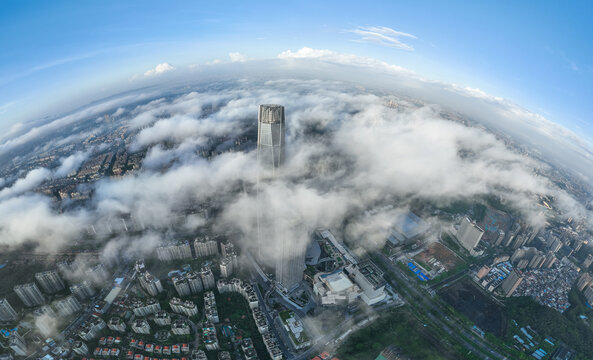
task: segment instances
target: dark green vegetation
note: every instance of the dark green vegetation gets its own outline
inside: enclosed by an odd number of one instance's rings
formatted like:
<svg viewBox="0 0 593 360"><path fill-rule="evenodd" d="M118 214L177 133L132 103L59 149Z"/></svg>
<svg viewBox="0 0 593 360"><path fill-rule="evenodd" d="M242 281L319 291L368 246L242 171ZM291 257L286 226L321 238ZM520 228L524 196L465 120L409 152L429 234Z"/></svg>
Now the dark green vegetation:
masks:
<svg viewBox="0 0 593 360"><path fill-rule="evenodd" d="M222 325L231 325L236 337L245 338L250 337L253 341L254 347L257 352L260 359L270 359L269 355L266 349L261 336L251 314L251 310L247 301L239 293L224 293L216 296L216 300L219 317ZM220 330L218 333L219 340L223 340L224 336Z"/></svg>
<svg viewBox="0 0 593 360"><path fill-rule="evenodd" d="M431 326L424 326L423 322L416 318L408 307L383 312L379 318L366 328L359 330L349 337L339 350L338 357L347 360L373 360L387 345L395 345L399 347L406 353L414 355L414 359L473 359L474 357L461 347L453 345L449 342Z"/></svg>
<svg viewBox="0 0 593 360"><path fill-rule="evenodd" d="M483 330L494 334L498 336L503 336L506 328L506 319L502 308L489 299L489 297L481 292L471 281L467 280L452 285L443 289L439 294L445 301L457 311L463 314L479 327Z"/></svg>
<svg viewBox="0 0 593 360"><path fill-rule="evenodd" d="M570 296L570 300L573 306L563 314L544 306L538 304L528 297L523 297L511 298L507 300L506 307L508 316L521 324L528 324L539 333L546 336L550 336L566 344L577 352L577 359L593 359L593 331L590 325L579 318L578 315L583 314L580 310L585 310L583 302L579 298L580 294L573 290ZM587 314L591 315L591 310L587 309Z"/></svg>

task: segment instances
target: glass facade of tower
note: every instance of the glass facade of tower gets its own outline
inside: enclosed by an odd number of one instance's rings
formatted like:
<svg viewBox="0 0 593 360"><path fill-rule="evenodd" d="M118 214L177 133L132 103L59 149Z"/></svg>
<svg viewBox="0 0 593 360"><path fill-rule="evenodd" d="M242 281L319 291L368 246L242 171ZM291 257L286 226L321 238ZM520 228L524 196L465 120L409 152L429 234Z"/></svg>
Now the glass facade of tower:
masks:
<svg viewBox="0 0 593 360"><path fill-rule="evenodd" d="M258 158L261 165L267 168L277 169L281 166L284 160L285 144L285 126L284 107L280 105L268 105L259 105L258 122L258 137L257 142Z"/></svg>

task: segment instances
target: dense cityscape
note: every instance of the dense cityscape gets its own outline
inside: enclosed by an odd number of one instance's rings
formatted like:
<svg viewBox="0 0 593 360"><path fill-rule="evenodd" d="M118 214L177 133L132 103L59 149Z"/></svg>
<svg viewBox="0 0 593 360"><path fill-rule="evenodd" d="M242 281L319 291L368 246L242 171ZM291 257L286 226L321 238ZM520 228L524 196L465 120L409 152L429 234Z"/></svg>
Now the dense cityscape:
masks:
<svg viewBox="0 0 593 360"><path fill-rule="evenodd" d="M384 236L384 247L369 253L350 250L347 239L338 239L331 229L310 229L306 247L286 241L272 263L254 248L243 248L240 233L213 231L210 218L219 211L213 198L207 203L186 207L170 225L176 236L162 239L148 258L125 257L115 263L102 263L98 252L88 246L99 233L143 232L146 228L141 219L125 216L90 225L78 246L55 253L25 252L2 264L2 272L22 266L41 269L27 282L11 279L4 282L1 310L3 346L11 351L2 358L32 356L49 360L66 358L179 359L319 359L347 357L348 340L356 330L371 326L382 312L420 306L415 296L441 298L424 325L458 330L447 332L448 341L459 341L492 359L529 354L538 359L567 359L578 353L567 344L512 318L509 330L498 318L503 311L498 307L512 297L529 297L539 304L562 313L571 307L571 291L590 307L593 303L593 277L587 270L593 262L593 255L584 251L591 236L578 221L533 227L496 202L467 204L456 209L438 208L428 202L395 216ZM82 163L62 177L43 182L34 190L54 198L56 203L71 207L92 199L92 187L83 185L106 177L126 178L141 170L146 152L127 152L138 133L112 119L103 134L93 134L78 144L54 148L34 157L20 159L12 165L30 171L39 166L51 167L73 152L91 152ZM257 126L257 139L249 139L250 125L226 151L240 151L256 144L260 169L254 196L282 170L286 155L284 106L260 105ZM211 139L201 152L202 156L220 155L220 145L229 141L225 138ZM388 359L414 358L391 344L377 357ZM511 337L502 347L485 336L486 332ZM541 212L552 212L553 199L541 197ZM200 220L196 231L182 230L188 218ZM342 318L319 328L315 318ZM258 226L270 226L258 205ZM494 308L497 316L484 316L484 306ZM467 318L467 324L451 318L450 312ZM437 219L452 219L452 227L445 228ZM272 227L266 236L277 237ZM107 144L98 151L95 144ZM537 343L534 336L546 337Z"/></svg>
<svg viewBox="0 0 593 360"><path fill-rule="evenodd" d="M593 356L593 94L593 2L427 2L357 1L289 2L106 0L101 2L43 1L5 1L0 4L0 33L4 34L0 59L0 360L592 360Z"/></svg>

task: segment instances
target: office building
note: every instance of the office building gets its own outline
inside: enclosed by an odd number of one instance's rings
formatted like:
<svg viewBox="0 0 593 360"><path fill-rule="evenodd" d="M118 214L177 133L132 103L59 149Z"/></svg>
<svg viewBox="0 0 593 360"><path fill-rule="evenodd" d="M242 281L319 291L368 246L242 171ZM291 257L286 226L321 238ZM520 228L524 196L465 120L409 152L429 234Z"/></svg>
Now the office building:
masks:
<svg viewBox="0 0 593 360"><path fill-rule="evenodd" d="M0 299L0 321L3 322L8 322L15 321L18 319L18 315L11 305L10 304L7 299Z"/></svg>
<svg viewBox="0 0 593 360"><path fill-rule="evenodd" d="M509 297L513 294L516 289L520 284L522 282L523 278L522 274L517 270L513 270L506 279L502 282L501 287L502 292L505 297Z"/></svg>
<svg viewBox="0 0 593 360"><path fill-rule="evenodd" d="M298 283L302 281L305 268L305 259L306 247L298 245L295 241L290 241L281 237L280 252L276 258L275 273L276 279L285 289L289 290L295 287Z"/></svg>
<svg viewBox="0 0 593 360"><path fill-rule="evenodd" d="M63 299L58 300L53 304L60 316L67 316L75 313L82 310L82 306L74 295L71 295Z"/></svg>
<svg viewBox="0 0 593 360"><path fill-rule="evenodd" d="M386 282L383 277L383 273L374 263L369 260L356 264L352 264L344 269L347 274L358 286L362 290L361 299L368 305L373 305L380 302L386 298L385 287Z"/></svg>
<svg viewBox="0 0 593 360"><path fill-rule="evenodd" d="M258 120L257 154L259 163L265 168L272 169L278 169L284 161L285 149L285 122L284 107L280 105L267 104L269 105L259 105Z"/></svg>
<svg viewBox="0 0 593 360"><path fill-rule="evenodd" d="M584 270L587 270L593 262L593 255L591 254L589 254L585 260L584 260L582 265Z"/></svg>
<svg viewBox="0 0 593 360"><path fill-rule="evenodd" d="M483 236L484 232L475 222L471 221L468 217L464 217L458 230L456 236L458 240L462 245L466 249L470 252L471 256L476 254L475 249Z"/></svg>
<svg viewBox="0 0 593 360"><path fill-rule="evenodd" d="M15 286L14 290L17 295L21 300L25 306L30 307L42 305L45 301L45 298L35 283L26 283L28 284L23 284Z"/></svg>
<svg viewBox="0 0 593 360"><path fill-rule="evenodd" d="M194 243L194 247L195 253L197 258L212 256L219 254L218 248L218 244L216 240L207 236L201 237L195 239Z"/></svg>
<svg viewBox="0 0 593 360"><path fill-rule="evenodd" d="M35 278L45 293L52 294L65 289L65 285L57 270L51 270L42 272L35 274Z"/></svg>

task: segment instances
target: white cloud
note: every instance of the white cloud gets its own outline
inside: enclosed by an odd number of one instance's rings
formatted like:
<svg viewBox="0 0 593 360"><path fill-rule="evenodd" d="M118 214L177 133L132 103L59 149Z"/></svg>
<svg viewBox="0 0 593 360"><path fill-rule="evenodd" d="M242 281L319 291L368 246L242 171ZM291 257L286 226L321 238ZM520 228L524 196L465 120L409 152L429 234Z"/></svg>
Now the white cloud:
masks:
<svg viewBox="0 0 593 360"><path fill-rule="evenodd" d="M17 180L11 187L5 188L0 191L0 199L4 199L21 194L30 190L41 184L44 181L50 178L52 174L50 170L43 168L38 168L28 172L26 176Z"/></svg>
<svg viewBox="0 0 593 360"><path fill-rule="evenodd" d="M246 56L238 52L230 52L229 55L231 62L245 62L246 60Z"/></svg>
<svg viewBox="0 0 593 360"><path fill-rule="evenodd" d="M349 65L384 70L396 73L404 73L410 75L414 72L402 67L372 58L355 55L351 54L339 53L326 49L313 49L308 47L304 47L294 52L288 49L277 56L280 59L312 59L320 61L338 64Z"/></svg>
<svg viewBox="0 0 593 360"><path fill-rule="evenodd" d="M397 31L391 28L382 26L371 26L369 27L360 27L348 31L361 36L354 41L363 42L368 42L409 51L413 51L415 49L410 45L402 42L401 38L416 39L416 36L408 33Z"/></svg>
<svg viewBox="0 0 593 360"><path fill-rule="evenodd" d="M150 76L167 72L175 70L175 67L167 63L161 63L163 64L159 64L153 69L148 70L143 74L146 76Z"/></svg>
<svg viewBox="0 0 593 360"><path fill-rule="evenodd" d="M62 177L67 175L73 171L78 170L80 166L88 157L90 153L86 152L79 151L65 158L61 159L61 164L59 168L54 172L54 177Z"/></svg>

